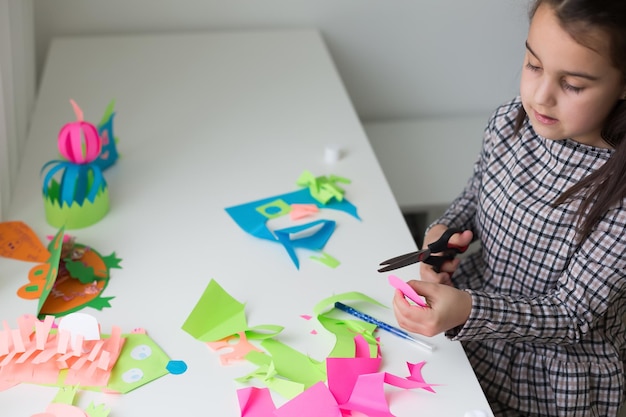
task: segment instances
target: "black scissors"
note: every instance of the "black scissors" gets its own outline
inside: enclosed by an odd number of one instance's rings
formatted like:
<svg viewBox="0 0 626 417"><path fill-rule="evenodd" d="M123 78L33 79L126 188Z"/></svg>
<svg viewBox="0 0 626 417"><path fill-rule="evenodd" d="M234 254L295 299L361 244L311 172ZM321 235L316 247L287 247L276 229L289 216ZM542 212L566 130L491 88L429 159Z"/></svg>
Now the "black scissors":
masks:
<svg viewBox="0 0 626 417"><path fill-rule="evenodd" d="M400 268L419 262L423 262L433 266L434 271L439 272L443 263L454 258L457 254L465 252L468 247L467 245L462 247L450 245L449 240L454 234L463 232L458 228L448 228L438 240L428 245L427 248L395 257L384 261L379 264L383 267L378 270L378 272L384 272L394 270ZM431 255L435 253L442 253L442 255Z"/></svg>

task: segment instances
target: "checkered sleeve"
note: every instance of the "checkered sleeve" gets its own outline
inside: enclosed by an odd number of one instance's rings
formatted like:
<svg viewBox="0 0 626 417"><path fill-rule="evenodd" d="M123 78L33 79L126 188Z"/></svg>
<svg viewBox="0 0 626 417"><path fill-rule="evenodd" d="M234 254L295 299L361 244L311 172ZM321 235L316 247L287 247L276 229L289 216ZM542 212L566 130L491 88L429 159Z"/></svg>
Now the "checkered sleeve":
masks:
<svg viewBox="0 0 626 417"><path fill-rule="evenodd" d="M623 206L609 212L592 233L572 255L566 269L562 271L554 288L546 293L529 296L513 295L480 290L466 290L472 295L472 311L465 325L448 332L447 336L457 340L472 340L505 339L511 342L528 342L544 344L573 344L585 341L602 347L603 341L599 339L594 342L593 335L588 335L605 317L609 308L621 300L626 282L626 242L623 238L623 232L626 228L626 211ZM525 276L524 270L517 270L515 279L522 282L537 279L533 276Z"/></svg>

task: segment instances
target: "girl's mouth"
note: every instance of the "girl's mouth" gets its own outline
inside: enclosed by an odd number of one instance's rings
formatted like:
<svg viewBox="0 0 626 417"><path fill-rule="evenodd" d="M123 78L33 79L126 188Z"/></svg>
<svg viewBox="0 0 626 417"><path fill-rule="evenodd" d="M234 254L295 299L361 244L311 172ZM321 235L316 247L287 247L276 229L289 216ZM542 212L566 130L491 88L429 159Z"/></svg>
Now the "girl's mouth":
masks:
<svg viewBox="0 0 626 417"><path fill-rule="evenodd" d="M536 120L545 125L550 125L554 124L558 122L558 119L553 118L542 114L536 111L534 111L534 115Z"/></svg>

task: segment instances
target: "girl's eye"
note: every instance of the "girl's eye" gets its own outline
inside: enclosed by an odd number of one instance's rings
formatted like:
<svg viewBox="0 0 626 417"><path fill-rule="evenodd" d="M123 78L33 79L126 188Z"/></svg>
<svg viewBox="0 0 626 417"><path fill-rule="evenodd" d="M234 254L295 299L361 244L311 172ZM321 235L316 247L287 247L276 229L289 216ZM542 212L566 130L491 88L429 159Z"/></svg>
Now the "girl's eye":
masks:
<svg viewBox="0 0 626 417"><path fill-rule="evenodd" d="M529 62L526 63L526 68L532 71L536 71L535 72L540 70L540 67L538 66L533 65Z"/></svg>
<svg viewBox="0 0 626 417"><path fill-rule="evenodd" d="M577 94L581 92L583 89L584 88L578 87L572 86L572 85L564 81L563 80L562 85L564 90L570 91Z"/></svg>

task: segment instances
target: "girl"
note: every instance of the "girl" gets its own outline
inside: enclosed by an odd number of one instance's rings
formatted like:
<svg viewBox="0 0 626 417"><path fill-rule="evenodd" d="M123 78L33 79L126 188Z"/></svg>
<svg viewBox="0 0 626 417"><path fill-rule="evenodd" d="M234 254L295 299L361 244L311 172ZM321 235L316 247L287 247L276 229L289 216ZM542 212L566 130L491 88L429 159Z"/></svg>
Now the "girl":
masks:
<svg viewBox="0 0 626 417"><path fill-rule="evenodd" d="M496 416L617 416L624 396L624 359L626 355L626 329L621 317L626 311L626 36L626 0L535 0L531 12L519 97L497 108L486 127L482 151L464 191L425 234L425 244L436 241L448 226L466 230L453 236L451 242L462 247L474 239L480 240L482 248L467 257L448 262L439 274L423 263L420 268L421 281L408 281L412 287L426 298L430 309L409 304L397 290L392 303L399 324L407 330L430 336L445 331L448 337L462 342Z"/></svg>

